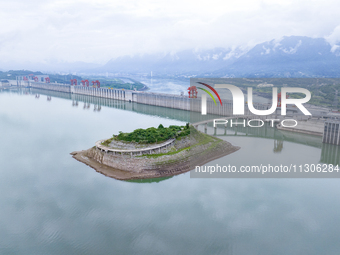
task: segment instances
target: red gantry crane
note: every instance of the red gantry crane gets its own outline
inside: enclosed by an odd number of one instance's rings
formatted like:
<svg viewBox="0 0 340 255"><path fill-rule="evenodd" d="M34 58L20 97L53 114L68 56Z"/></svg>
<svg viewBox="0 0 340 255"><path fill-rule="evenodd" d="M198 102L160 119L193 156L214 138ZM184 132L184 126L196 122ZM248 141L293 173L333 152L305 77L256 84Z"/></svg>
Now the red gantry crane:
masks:
<svg viewBox="0 0 340 255"><path fill-rule="evenodd" d="M196 86L192 86L187 89L188 90L189 98L197 98L197 90Z"/></svg>
<svg viewBox="0 0 340 255"><path fill-rule="evenodd" d="M100 83L97 79L96 81L92 81L92 86L95 87L100 88Z"/></svg>
<svg viewBox="0 0 340 255"><path fill-rule="evenodd" d="M70 82L71 80L71 85L77 85L77 79L71 79Z"/></svg>
<svg viewBox="0 0 340 255"><path fill-rule="evenodd" d="M277 101L277 107L281 107L281 93L282 92L278 93L278 101L277 99L278 103ZM287 100L289 97L287 94L286 96Z"/></svg>

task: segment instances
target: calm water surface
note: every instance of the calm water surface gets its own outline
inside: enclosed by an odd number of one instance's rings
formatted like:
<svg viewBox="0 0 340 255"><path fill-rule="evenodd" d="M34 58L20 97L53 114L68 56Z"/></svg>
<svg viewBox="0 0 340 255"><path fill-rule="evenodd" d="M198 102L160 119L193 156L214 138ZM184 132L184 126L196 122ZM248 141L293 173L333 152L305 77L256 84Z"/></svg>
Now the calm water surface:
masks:
<svg viewBox="0 0 340 255"><path fill-rule="evenodd" d="M116 108L102 106L100 111L94 111L94 106L84 107L84 102L79 102L77 107L72 105L72 100L54 97L48 102L46 96L41 94L39 100L33 95L6 91L0 93L0 238L0 254L262 254L339 254L340 246L339 238L340 182L336 179L192 179L188 173L157 182L124 182L106 177L72 158L70 152L92 147L97 140L110 137L120 131L126 131L153 126L185 123L185 114L178 111L161 108L134 105L134 108L116 101ZM319 162L322 154L322 147L285 141L282 153L273 153L273 140L257 138L225 137L225 139L243 148L239 151L215 162L230 162L234 164L252 164L256 162L277 162L294 160L309 163Z"/></svg>

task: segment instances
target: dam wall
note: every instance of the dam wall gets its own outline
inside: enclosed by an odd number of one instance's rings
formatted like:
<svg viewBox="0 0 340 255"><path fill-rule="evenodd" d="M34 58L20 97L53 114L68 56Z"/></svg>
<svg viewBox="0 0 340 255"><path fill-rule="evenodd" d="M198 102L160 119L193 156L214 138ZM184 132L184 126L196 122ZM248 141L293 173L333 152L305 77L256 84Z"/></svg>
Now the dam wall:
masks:
<svg viewBox="0 0 340 255"><path fill-rule="evenodd" d="M55 91L62 92L70 93L71 91L71 86L62 84L55 83L51 83L33 82L29 82L29 87L30 87L38 89L43 89Z"/></svg>
<svg viewBox="0 0 340 255"><path fill-rule="evenodd" d="M198 99L189 99L188 97L169 94L156 93L136 91L120 89L98 88L79 86L73 86L64 84L36 82L29 82L29 87L37 89L41 89L78 95L82 95L103 98L113 99L125 101L130 102L134 102L142 104L157 106L169 108L190 111L190 101L192 100L201 101Z"/></svg>
<svg viewBox="0 0 340 255"><path fill-rule="evenodd" d="M201 98L188 98L187 96L183 96L170 94L139 91L119 89L101 88L87 87L79 85L77 86L65 84L37 82L30 82L25 83L27 87L65 93L69 93L73 97L76 95L80 95L106 99L111 99L129 102L134 102L140 104L149 105L182 110L199 113L201 110ZM222 104L218 101L216 102L208 98L207 101L207 115L226 116L230 116L233 115L233 100L221 100ZM253 103L254 107L259 110L265 110L270 109L271 105L260 103ZM291 109L287 108L287 116L299 115L296 109ZM249 110L245 101L244 109L245 115L253 115ZM207 116L205 115L200 115L203 120Z"/></svg>
<svg viewBox="0 0 340 255"><path fill-rule="evenodd" d="M201 110L201 102L200 98L189 98L186 96L182 96L170 94L136 91L120 89L98 88L79 86L75 86L64 84L37 82L30 82L24 86L28 86L36 89L40 89L58 92L69 93L72 95L81 95L102 98L112 99L138 103L140 104L149 105L182 110L200 112ZM221 115L227 115L232 113L232 101L228 100L223 100L223 106L219 105L216 107L208 107L208 114ZM213 106L214 102L208 98L207 104Z"/></svg>

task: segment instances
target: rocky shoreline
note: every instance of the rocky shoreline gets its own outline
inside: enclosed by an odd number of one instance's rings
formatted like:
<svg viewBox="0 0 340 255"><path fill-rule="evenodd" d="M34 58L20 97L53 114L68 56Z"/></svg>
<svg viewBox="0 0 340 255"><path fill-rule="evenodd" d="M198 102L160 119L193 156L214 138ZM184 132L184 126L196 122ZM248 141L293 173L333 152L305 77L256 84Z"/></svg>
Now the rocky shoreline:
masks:
<svg viewBox="0 0 340 255"><path fill-rule="evenodd" d="M171 176L180 174L191 170L198 166L203 165L213 160L227 155L237 151L239 147L234 146L227 142L200 132L193 128L189 136L176 141L174 145L169 149L168 153L154 154L138 156L118 155L113 155L102 151L94 147L87 150L72 152L71 155L77 160L93 168L98 172L107 176L120 180L145 179Z"/></svg>

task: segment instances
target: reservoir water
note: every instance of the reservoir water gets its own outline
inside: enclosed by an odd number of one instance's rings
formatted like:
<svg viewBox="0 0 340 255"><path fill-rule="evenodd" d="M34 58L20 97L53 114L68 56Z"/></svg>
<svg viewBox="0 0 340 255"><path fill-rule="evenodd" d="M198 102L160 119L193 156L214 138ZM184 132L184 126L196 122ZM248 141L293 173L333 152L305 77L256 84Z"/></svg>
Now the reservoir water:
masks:
<svg viewBox="0 0 340 255"><path fill-rule="evenodd" d="M182 111L121 102L104 100L95 104L72 100L70 95L45 91L5 90L0 93L0 254L198 254L339 254L340 218L340 179L194 179L187 173L162 180L153 180L141 182L125 182L109 178L72 158L69 152L91 148L96 141L116 134L157 125L184 125L188 119L188 114ZM247 164L289 162L301 163L338 162L339 155L333 153L337 148L322 145L320 138L286 133L284 137L269 139L254 135L248 137L233 135L220 137L240 147L240 151L211 163ZM281 141L283 145L277 148L277 141Z"/></svg>

